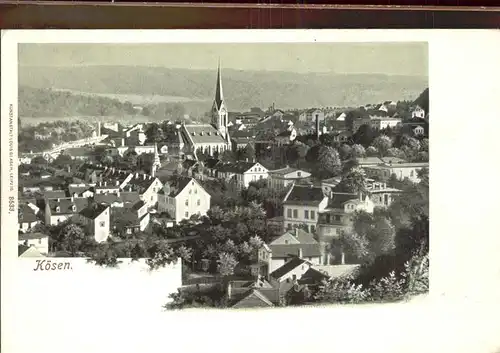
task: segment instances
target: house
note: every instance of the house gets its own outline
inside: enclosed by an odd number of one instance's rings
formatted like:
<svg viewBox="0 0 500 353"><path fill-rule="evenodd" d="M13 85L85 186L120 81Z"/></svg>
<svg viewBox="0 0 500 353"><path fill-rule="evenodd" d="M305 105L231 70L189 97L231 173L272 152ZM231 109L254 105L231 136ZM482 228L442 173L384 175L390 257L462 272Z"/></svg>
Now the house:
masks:
<svg viewBox="0 0 500 353"><path fill-rule="evenodd" d="M39 253L43 255L47 255L49 251L49 236L45 234L41 233L27 233L23 234L19 234L18 239L18 245L24 245L30 247L34 247Z"/></svg>
<svg viewBox="0 0 500 353"><path fill-rule="evenodd" d="M71 159L76 160L88 160L92 158L93 158L93 152L92 148L90 148L85 146L81 147L76 147L68 148L63 151L60 153L71 157Z"/></svg>
<svg viewBox="0 0 500 353"><path fill-rule="evenodd" d="M314 109L309 109L303 112L299 115L299 121L302 122L313 124L318 120L320 121L318 122L323 122L325 118L325 114L322 110L313 108Z"/></svg>
<svg viewBox="0 0 500 353"><path fill-rule="evenodd" d="M278 192L284 191L286 189L292 184L301 182L309 180L311 176L311 173L298 169L289 167L288 167L268 171L268 186L274 190Z"/></svg>
<svg viewBox="0 0 500 353"><path fill-rule="evenodd" d="M204 169L205 174L211 177L216 177L217 169L217 165L223 163L218 159L211 158L202 162L203 166L203 171Z"/></svg>
<svg viewBox="0 0 500 353"><path fill-rule="evenodd" d="M428 123L424 121L420 122L414 122L404 123L402 127L402 132L416 137L425 136L427 135L428 127Z"/></svg>
<svg viewBox="0 0 500 353"><path fill-rule="evenodd" d="M333 190L340 184L342 178L340 177L334 177L330 178L321 180L321 186L324 194L326 195L330 195Z"/></svg>
<svg viewBox="0 0 500 353"><path fill-rule="evenodd" d="M44 215L45 225L49 226L58 224L67 220L71 218L87 207L88 203L88 199L80 198L67 197L65 198L50 198L45 199L44 211Z"/></svg>
<svg viewBox="0 0 500 353"><path fill-rule="evenodd" d="M93 197L95 192L91 190L91 186L87 184L83 183L84 184L70 184L68 187L68 196L76 198L86 198Z"/></svg>
<svg viewBox="0 0 500 353"><path fill-rule="evenodd" d="M268 269L268 274L274 271L295 257L305 259L314 264L321 264L321 257L320 246L310 233L308 233L301 229L296 228L293 230L287 231L269 244L270 254L271 256Z"/></svg>
<svg viewBox="0 0 500 353"><path fill-rule="evenodd" d="M390 117L384 117L372 116L370 124L373 130L383 130L389 128L393 129L401 125L402 121L400 118Z"/></svg>
<svg viewBox="0 0 500 353"><path fill-rule="evenodd" d="M36 225L41 223L41 220L37 216L37 211L28 204L26 203L22 204L20 203L18 207L18 223L19 231L24 232L28 231Z"/></svg>
<svg viewBox="0 0 500 353"><path fill-rule="evenodd" d="M417 105L417 106L411 108L411 118L414 119L424 119L426 114L425 113L424 109Z"/></svg>
<svg viewBox="0 0 500 353"><path fill-rule="evenodd" d="M109 238L110 234L110 208L108 205L96 203L88 204L88 206L81 210L75 217L76 220L83 225L88 234L92 235L97 242L104 242Z"/></svg>
<svg viewBox="0 0 500 353"><path fill-rule="evenodd" d="M254 160L249 162L248 158L246 161L238 161L234 163L220 163L215 165L216 173L217 177L223 179L230 181L234 181L237 187L241 188L249 186L250 182L254 182L260 180L268 178L268 170L263 166L259 163Z"/></svg>
<svg viewBox="0 0 500 353"><path fill-rule="evenodd" d="M249 280L236 280L228 281L226 288L226 295L228 306L234 309L263 308L278 306L280 303L280 291L278 287L273 287L267 280L260 278Z"/></svg>
<svg viewBox="0 0 500 353"><path fill-rule="evenodd" d="M369 196L375 207L389 207L392 203L396 196L400 194L403 191L393 188L387 187L387 183L377 182L373 182L367 185L366 191Z"/></svg>
<svg viewBox="0 0 500 353"><path fill-rule="evenodd" d="M169 182L165 183L163 187L158 193L158 212L166 212L178 223L184 219L189 219L191 216L196 214L201 216L205 215L210 208L210 204L211 196L201 185L196 179L182 176L175 178Z"/></svg>
<svg viewBox="0 0 500 353"><path fill-rule="evenodd" d="M318 225L318 238L323 251L325 250L325 246L331 243L332 239L340 237L343 230L347 229L352 224L353 218L353 213L357 211L364 211L369 213L373 213L375 205L368 194L358 193L350 193L332 192L329 198L328 206L319 214ZM329 262L329 256L323 258L327 265Z"/></svg>
<svg viewBox="0 0 500 353"><path fill-rule="evenodd" d="M321 187L310 185L300 185L294 184L290 189L283 201L284 223L285 229L289 230L296 227L305 226L309 232L313 233L316 231L317 221L317 215L324 210L328 203L328 199L324 194Z"/></svg>
<svg viewBox="0 0 500 353"><path fill-rule="evenodd" d="M140 231L144 231L149 224L150 220L150 215L147 205L144 201L140 200L130 207L131 212L132 210L133 217L132 222L134 223L130 226L126 226L127 230L126 229L127 234L131 234ZM115 209L115 212L119 212L118 209Z"/></svg>
<svg viewBox="0 0 500 353"><path fill-rule="evenodd" d="M269 276L269 281L273 287L279 287L283 286L285 291L290 288L312 267L312 263L299 257L294 257L272 272Z"/></svg>
<svg viewBox="0 0 500 353"><path fill-rule="evenodd" d="M150 207L154 207L158 201L158 193L161 189L163 185L161 181L157 178L150 175L136 173L132 176L124 188L128 188L128 191L132 191L139 192L141 200L142 200Z"/></svg>
<svg viewBox="0 0 500 353"><path fill-rule="evenodd" d="M365 167L366 175L381 180L387 180L394 174L398 180L402 180L406 178L415 183L421 182L418 176L418 172L422 169L430 167L428 162L419 162L413 163L403 162L401 163L385 163L378 165Z"/></svg>
<svg viewBox="0 0 500 353"><path fill-rule="evenodd" d="M18 256L20 257L33 258L46 257L39 252L34 246L18 245Z"/></svg>
<svg viewBox="0 0 500 353"><path fill-rule="evenodd" d="M295 140L297 136L297 132L295 128L291 127L286 130L278 134L275 138L275 143L279 146L287 145L291 143Z"/></svg>

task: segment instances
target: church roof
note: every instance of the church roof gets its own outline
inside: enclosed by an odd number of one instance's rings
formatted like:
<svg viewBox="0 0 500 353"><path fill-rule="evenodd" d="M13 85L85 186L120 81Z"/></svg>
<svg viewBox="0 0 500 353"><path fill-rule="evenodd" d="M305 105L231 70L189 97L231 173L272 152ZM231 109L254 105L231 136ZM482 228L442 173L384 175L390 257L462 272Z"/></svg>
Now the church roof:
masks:
<svg viewBox="0 0 500 353"><path fill-rule="evenodd" d="M204 124L202 125L184 125L186 131L189 136L185 139L192 140L194 144L215 143L225 144L227 142L217 129L213 126L209 124Z"/></svg>

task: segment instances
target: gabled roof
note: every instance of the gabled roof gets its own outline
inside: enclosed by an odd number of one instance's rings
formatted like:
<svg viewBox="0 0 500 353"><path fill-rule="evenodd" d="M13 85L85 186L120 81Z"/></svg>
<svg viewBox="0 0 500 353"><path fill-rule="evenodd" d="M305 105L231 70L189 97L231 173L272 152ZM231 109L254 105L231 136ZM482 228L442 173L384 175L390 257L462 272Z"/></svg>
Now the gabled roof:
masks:
<svg viewBox="0 0 500 353"><path fill-rule="evenodd" d="M171 180L164 185L164 188L161 189L159 193L161 194L165 194L167 193L169 197L175 197L181 193L188 184L192 181L196 181L194 178L182 176L177 176L177 177L172 180Z"/></svg>
<svg viewBox="0 0 500 353"><path fill-rule="evenodd" d="M19 204L18 209L19 209L18 216L18 222L21 223L29 223L34 222L38 220L34 211L31 207L29 207L27 203L25 204Z"/></svg>
<svg viewBox="0 0 500 353"><path fill-rule="evenodd" d="M36 248L32 246L30 247L23 245L18 245L18 256L21 257L44 257Z"/></svg>
<svg viewBox="0 0 500 353"><path fill-rule="evenodd" d="M291 204L314 205L318 205L325 197L322 188L311 185L294 185L291 191L286 198L284 204Z"/></svg>
<svg viewBox="0 0 500 353"><path fill-rule="evenodd" d="M302 284L300 285L307 284L312 285L321 283L322 280L325 280L331 278L328 274L313 267L310 267L302 276L298 281L298 284Z"/></svg>
<svg viewBox="0 0 500 353"><path fill-rule="evenodd" d="M332 192L332 197L329 198L329 202L327 208L338 209L344 209L344 205L346 202L359 199L359 195L352 193L338 193L334 192L333 194Z"/></svg>
<svg viewBox="0 0 500 353"><path fill-rule="evenodd" d="M49 236L49 235L41 233L22 233L24 234L19 234L18 239L22 241L24 240L41 239L48 238Z"/></svg>
<svg viewBox="0 0 500 353"><path fill-rule="evenodd" d="M271 273L270 276L276 279L278 279L282 277L297 267L307 263L307 261L299 258L295 257Z"/></svg>
<svg viewBox="0 0 500 353"><path fill-rule="evenodd" d="M82 210L88 206L88 200L84 198L61 198L57 199L47 199L46 201L49 205L52 215L57 214L71 214L78 213ZM73 206L75 206L75 211L73 211ZM57 207L59 207L59 211L57 211Z"/></svg>
<svg viewBox="0 0 500 353"><path fill-rule="evenodd" d="M104 212L109 206L105 204L102 204L96 203L94 207L92 207L88 206L78 213L81 215L86 218L90 219L94 219L96 218Z"/></svg>
<svg viewBox="0 0 500 353"><path fill-rule="evenodd" d="M63 190L55 190L51 191L43 191L43 194L44 198L48 199L59 198L65 198L66 196L66 192Z"/></svg>
<svg viewBox="0 0 500 353"><path fill-rule="evenodd" d="M300 249L302 251L302 258L313 257L317 257L321 256L320 248L318 243L317 243L295 244L289 244L269 245L272 252L272 258L281 258L298 257Z"/></svg>
<svg viewBox="0 0 500 353"><path fill-rule="evenodd" d="M221 163L216 165L215 168L216 169L220 172L225 172L229 173L242 174L246 172L257 164L259 163L257 162L236 161L238 162L232 163L223 164ZM262 171L266 171L268 170L264 168L266 167L261 167L265 169Z"/></svg>

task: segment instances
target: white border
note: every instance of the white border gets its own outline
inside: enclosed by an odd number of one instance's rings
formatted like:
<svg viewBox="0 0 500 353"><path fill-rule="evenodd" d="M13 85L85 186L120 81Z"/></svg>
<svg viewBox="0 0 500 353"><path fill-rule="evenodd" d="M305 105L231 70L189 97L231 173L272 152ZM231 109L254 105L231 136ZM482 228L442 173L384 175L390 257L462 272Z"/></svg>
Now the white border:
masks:
<svg viewBox="0 0 500 353"><path fill-rule="evenodd" d="M2 199L2 342L8 342L8 352L36 352L138 351L161 348L184 351L224 351L331 350L340 349L344 352L439 351L489 352L500 345L496 337L499 331L500 275L498 217L498 155L498 119L500 44L499 32L494 30L179 30L172 31L140 30L55 30L33 31L2 31ZM105 307L100 306L100 312L93 310L94 303L77 302L89 309L89 317L70 317L54 310L54 317L33 317L40 325L30 325L15 319L22 308L16 301L16 284L24 278L12 265L17 255L15 251L17 241L8 236L17 233L17 219L8 215L8 161L7 135L9 102L17 106L17 43L177 43L376 42L390 42L425 41L429 42L429 73L431 105L431 271L431 297L411 304L372 306L287 309L276 311L163 313L159 315L146 314L123 318L93 319L97 315L106 316ZM32 300L36 300L36 292L43 289L35 286ZM58 287L42 288L57 293ZM22 343L23 339L31 340L32 344ZM140 340L146 336L148 344Z"/></svg>

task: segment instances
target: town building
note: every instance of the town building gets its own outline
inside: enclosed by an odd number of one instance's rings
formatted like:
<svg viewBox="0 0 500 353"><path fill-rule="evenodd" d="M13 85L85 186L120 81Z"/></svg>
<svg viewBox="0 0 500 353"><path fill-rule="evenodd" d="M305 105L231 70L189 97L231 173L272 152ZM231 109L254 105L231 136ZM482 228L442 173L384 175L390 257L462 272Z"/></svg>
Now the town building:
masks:
<svg viewBox="0 0 500 353"><path fill-rule="evenodd" d="M369 196L375 207L383 207L385 208L390 206L394 200L402 191L398 189L387 187L387 184L383 182L378 182L374 181L368 184L365 191Z"/></svg>
<svg viewBox="0 0 500 353"><path fill-rule="evenodd" d="M89 235L93 236L96 242L104 242L109 238L110 234L110 208L108 205L96 203L89 203L86 207L79 212L75 217L76 222L81 223L86 231Z"/></svg>
<svg viewBox="0 0 500 353"><path fill-rule="evenodd" d="M34 247L39 253L43 255L47 255L49 251L49 236L46 234L35 232L29 233L19 234L18 239L18 244L30 247Z"/></svg>
<svg viewBox="0 0 500 353"><path fill-rule="evenodd" d="M295 128L292 126L291 127L280 133L275 137L274 142L280 147L282 146L291 144L295 140L297 136L297 132Z"/></svg>
<svg viewBox="0 0 500 353"><path fill-rule="evenodd" d="M269 243L270 254L270 258L268 270L268 274L279 268L292 259L296 257L307 260L314 264L321 264L321 255L319 243L314 239L313 235L298 228L286 232L276 239Z"/></svg>
<svg viewBox="0 0 500 353"><path fill-rule="evenodd" d="M158 193L158 212L162 213L165 212L169 214L171 219L174 219L176 223L189 218L193 215L205 216L210 207L211 196L201 185L196 179L187 177L179 176L166 183Z"/></svg>
<svg viewBox="0 0 500 353"><path fill-rule="evenodd" d="M406 178L415 183L419 183L420 179L418 176L418 172L422 169L430 167L428 162L417 162L415 163L403 162L401 163L385 163L373 166L364 167L367 176L373 178L380 180L387 180L394 174L398 180L402 180Z"/></svg>
<svg viewBox="0 0 500 353"><path fill-rule="evenodd" d="M237 188L244 188L248 187L250 183L268 178L268 170L259 163L254 160L252 161L247 160L245 161L239 161L232 163L220 163L215 165L216 173L218 178L234 182Z"/></svg>
<svg viewBox="0 0 500 353"><path fill-rule="evenodd" d="M306 110L299 115L299 121L302 122L309 124L313 124L318 120L322 123L325 119L325 115L323 111L319 109L314 108Z"/></svg>
<svg viewBox="0 0 500 353"><path fill-rule="evenodd" d="M421 107L417 105L417 106L411 108L411 118L414 119L424 119L426 114L425 115L425 110Z"/></svg>
<svg viewBox="0 0 500 353"><path fill-rule="evenodd" d="M27 203L20 203L18 207L18 223L19 231L26 232L33 228L36 225L41 223L41 220L37 217L37 213L36 208L32 207Z"/></svg>
<svg viewBox="0 0 500 353"><path fill-rule="evenodd" d="M46 226L56 225L60 223L70 219L88 206L89 201L87 199L81 198L65 197L67 198L55 198L51 199L47 198L44 202L44 220Z"/></svg>
<svg viewBox="0 0 500 353"><path fill-rule="evenodd" d="M157 178L150 175L144 174L135 173L125 186L124 188L130 192L134 191L139 193L141 199L146 203L148 207L153 207L157 204L158 200L158 193L161 189L163 185L161 181Z"/></svg>
<svg viewBox="0 0 500 353"><path fill-rule="evenodd" d="M294 183L299 183L308 181L311 177L311 173L298 169L287 166L283 168L268 171L268 186L272 189L277 192L282 192L290 187Z"/></svg>
<svg viewBox="0 0 500 353"><path fill-rule="evenodd" d="M295 184L286 195L283 202L284 226L285 229L289 230L293 228L304 226L308 232L315 233L318 219L318 214L324 210L328 203L328 199L324 194L321 187L310 185L299 185Z"/></svg>

